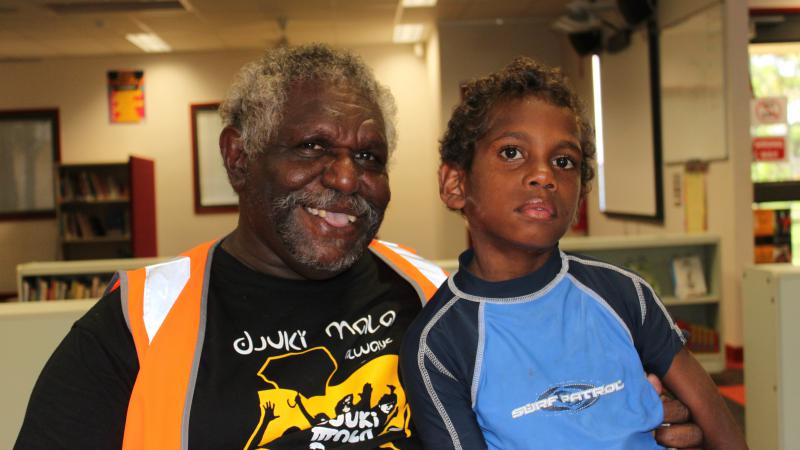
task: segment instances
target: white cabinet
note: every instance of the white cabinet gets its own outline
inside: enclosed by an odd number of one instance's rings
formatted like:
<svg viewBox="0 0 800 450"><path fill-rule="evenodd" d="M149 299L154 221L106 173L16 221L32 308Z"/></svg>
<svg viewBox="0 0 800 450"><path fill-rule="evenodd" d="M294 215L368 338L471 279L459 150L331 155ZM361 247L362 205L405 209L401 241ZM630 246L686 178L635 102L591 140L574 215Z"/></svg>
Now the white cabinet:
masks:
<svg viewBox="0 0 800 450"><path fill-rule="evenodd" d="M800 450L800 348L800 273L800 267L784 264L767 264L748 268L745 272L743 282L743 313L745 385L747 403L745 411L746 436L750 448L756 450Z"/></svg>

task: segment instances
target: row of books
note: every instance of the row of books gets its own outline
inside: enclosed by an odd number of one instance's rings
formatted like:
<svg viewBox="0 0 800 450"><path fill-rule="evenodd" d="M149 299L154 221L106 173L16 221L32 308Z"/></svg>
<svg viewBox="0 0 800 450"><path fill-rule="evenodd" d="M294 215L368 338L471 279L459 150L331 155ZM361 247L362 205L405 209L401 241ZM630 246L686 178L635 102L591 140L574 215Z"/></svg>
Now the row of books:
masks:
<svg viewBox="0 0 800 450"><path fill-rule="evenodd" d="M55 277L37 277L23 280L22 287L22 296L21 301L43 301L61 299L82 299L99 298L102 294L108 281L108 276L94 275L89 276L57 278Z"/></svg>
<svg viewBox="0 0 800 450"><path fill-rule="evenodd" d="M687 339L686 346L690 351L699 353L706 352L719 352L719 333L713 328L707 326L695 324L680 320L675 322L682 331Z"/></svg>
<svg viewBox="0 0 800 450"><path fill-rule="evenodd" d="M103 213L93 214L81 212L64 212L61 216L62 235L65 240L95 238L98 237L126 237L129 233L129 212L116 210Z"/></svg>
<svg viewBox="0 0 800 450"><path fill-rule="evenodd" d="M61 197L62 201L85 201L108 200L123 200L128 198L128 188L126 183L111 174L102 174L95 172L82 171L75 173L64 173L60 180Z"/></svg>

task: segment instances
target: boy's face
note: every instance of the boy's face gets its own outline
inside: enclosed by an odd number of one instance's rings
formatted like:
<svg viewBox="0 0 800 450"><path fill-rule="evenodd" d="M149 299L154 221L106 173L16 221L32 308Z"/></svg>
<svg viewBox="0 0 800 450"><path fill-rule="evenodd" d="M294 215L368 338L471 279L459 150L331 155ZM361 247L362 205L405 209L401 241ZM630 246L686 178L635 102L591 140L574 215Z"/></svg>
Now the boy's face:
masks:
<svg viewBox="0 0 800 450"><path fill-rule="evenodd" d="M494 261L513 260L518 256L547 254L567 231L573 220L580 199L583 193L580 168L583 160L576 117L570 110L552 105L533 96L501 102L490 112L488 132L476 143L472 166L469 172L444 164L440 170L440 190L442 198L449 208L461 210L466 218L476 252L482 258L493 257Z"/></svg>

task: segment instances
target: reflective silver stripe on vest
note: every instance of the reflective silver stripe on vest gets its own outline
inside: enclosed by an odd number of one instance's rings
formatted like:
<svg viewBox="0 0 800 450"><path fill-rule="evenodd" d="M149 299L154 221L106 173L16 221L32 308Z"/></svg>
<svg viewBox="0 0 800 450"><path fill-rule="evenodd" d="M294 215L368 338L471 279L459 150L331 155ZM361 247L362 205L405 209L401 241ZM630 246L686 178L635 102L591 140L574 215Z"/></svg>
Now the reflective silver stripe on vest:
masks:
<svg viewBox="0 0 800 450"><path fill-rule="evenodd" d="M181 450L188 450L188 443L190 415L198 372L199 364L203 347L207 321L207 309L208 287L209 283L211 266L214 252L221 241L216 241L209 249L203 276L203 285L201 293L198 332L197 339L189 381L187 388L187 392L182 421L181 438Z"/></svg>
<svg viewBox="0 0 800 450"><path fill-rule="evenodd" d="M184 288L189 280L191 268L190 258L184 256L170 261L145 267L146 272L143 293L143 321L148 339L151 343Z"/></svg>
<svg viewBox="0 0 800 450"><path fill-rule="evenodd" d="M120 282L120 291L122 312L128 329L133 337L133 331L131 325L129 314L128 289L128 283L127 272L123 271L119 271L118 275Z"/></svg>
<svg viewBox="0 0 800 450"><path fill-rule="evenodd" d="M413 253L406 250L394 243L379 240L379 242L407 261L420 271L421 274L430 281L437 289L448 277L439 266ZM392 261L385 257L379 252L370 247L370 251L390 267L403 278L411 284L417 293L423 305L427 302L427 298L422 288L417 281L395 265Z"/></svg>

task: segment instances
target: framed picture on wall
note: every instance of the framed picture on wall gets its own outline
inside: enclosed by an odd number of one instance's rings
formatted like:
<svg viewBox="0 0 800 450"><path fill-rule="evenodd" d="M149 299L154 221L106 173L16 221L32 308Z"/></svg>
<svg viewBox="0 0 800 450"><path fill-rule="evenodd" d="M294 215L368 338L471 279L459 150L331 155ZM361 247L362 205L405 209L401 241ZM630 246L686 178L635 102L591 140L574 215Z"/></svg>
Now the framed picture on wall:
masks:
<svg viewBox="0 0 800 450"><path fill-rule="evenodd" d="M40 110L24 110L0 111L0 179L0 220L12 220L55 217L54 165L60 160L59 131L59 115L57 109L44 109Z"/></svg>
<svg viewBox="0 0 800 450"><path fill-rule="evenodd" d="M219 136L223 127L221 119L218 113L219 103L190 104L191 115L195 214L235 212L238 208L238 198L236 193L230 186L219 149Z"/></svg>

